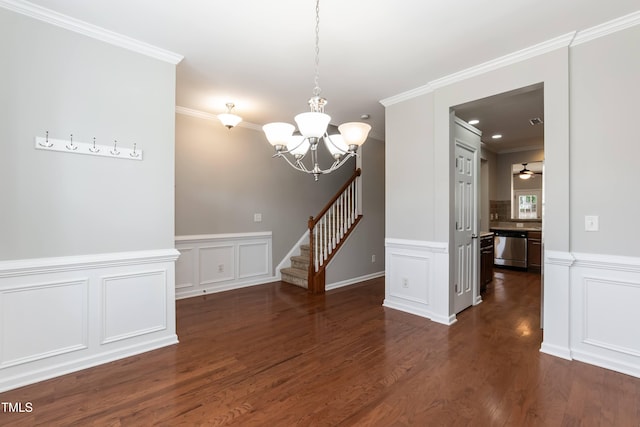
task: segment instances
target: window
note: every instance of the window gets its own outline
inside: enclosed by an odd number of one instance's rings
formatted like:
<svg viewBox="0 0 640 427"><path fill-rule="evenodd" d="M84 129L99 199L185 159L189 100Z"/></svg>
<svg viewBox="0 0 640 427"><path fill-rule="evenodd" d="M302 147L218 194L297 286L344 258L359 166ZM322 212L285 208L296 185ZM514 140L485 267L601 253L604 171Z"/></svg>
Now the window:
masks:
<svg viewBox="0 0 640 427"><path fill-rule="evenodd" d="M515 192L514 197L513 217L516 219L537 219L541 218L540 193L538 190L521 190Z"/></svg>
<svg viewBox="0 0 640 427"><path fill-rule="evenodd" d="M537 219L537 207L538 205L537 200L537 196L533 195L519 195L518 198L518 219Z"/></svg>

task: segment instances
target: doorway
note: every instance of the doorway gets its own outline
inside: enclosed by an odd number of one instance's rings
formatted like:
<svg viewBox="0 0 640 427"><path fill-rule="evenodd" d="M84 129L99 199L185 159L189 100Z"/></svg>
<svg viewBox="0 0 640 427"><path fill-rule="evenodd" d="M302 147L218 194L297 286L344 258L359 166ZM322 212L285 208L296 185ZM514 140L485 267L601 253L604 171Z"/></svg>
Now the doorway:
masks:
<svg viewBox="0 0 640 427"><path fill-rule="evenodd" d="M542 234L544 209L544 197L541 197L540 218L532 218L524 219L514 216L514 200L518 200L515 193L519 188L513 184L515 165L544 161L544 85L540 83L458 105L452 108L456 116L481 131L481 141L479 177L479 198L477 206L479 230L479 234L485 234L497 228L520 229L524 232L538 230ZM495 270L500 277L500 286L510 286L503 279L517 277L517 275L500 275L500 270ZM458 290L454 284L453 292L456 311L458 307L456 300ZM543 182L542 173L530 183L535 181ZM456 191L458 183L456 178L452 192ZM458 261L454 261L454 269L457 269ZM540 287L544 286L541 274ZM539 275L545 270L541 267ZM480 292L476 297L480 300ZM454 247L458 248L457 240ZM543 305L541 300L541 314Z"/></svg>

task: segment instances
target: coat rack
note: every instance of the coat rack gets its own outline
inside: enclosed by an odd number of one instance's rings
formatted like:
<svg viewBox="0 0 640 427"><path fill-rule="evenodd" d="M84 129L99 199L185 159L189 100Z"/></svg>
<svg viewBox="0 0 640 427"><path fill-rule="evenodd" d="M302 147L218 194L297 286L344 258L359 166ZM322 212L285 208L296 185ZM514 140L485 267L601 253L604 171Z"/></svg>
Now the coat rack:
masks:
<svg viewBox="0 0 640 427"><path fill-rule="evenodd" d="M41 150L55 151L71 153L115 158L133 160L142 160L144 152L136 147L136 143L133 144L133 149L119 147L116 139L112 145L102 145L96 144L96 138L94 137L92 143L75 141L72 133L68 140L55 139L50 138L47 131L45 137L35 137L35 148Z"/></svg>

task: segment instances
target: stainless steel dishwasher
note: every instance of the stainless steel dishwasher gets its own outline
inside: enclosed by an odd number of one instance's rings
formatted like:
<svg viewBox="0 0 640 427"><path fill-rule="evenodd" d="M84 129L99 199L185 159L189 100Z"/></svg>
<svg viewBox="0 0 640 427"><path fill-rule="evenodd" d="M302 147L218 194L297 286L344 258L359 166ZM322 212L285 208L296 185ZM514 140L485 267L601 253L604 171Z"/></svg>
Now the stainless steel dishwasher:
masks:
<svg viewBox="0 0 640 427"><path fill-rule="evenodd" d="M527 231L503 230L494 230L494 265L514 267L527 268Z"/></svg>

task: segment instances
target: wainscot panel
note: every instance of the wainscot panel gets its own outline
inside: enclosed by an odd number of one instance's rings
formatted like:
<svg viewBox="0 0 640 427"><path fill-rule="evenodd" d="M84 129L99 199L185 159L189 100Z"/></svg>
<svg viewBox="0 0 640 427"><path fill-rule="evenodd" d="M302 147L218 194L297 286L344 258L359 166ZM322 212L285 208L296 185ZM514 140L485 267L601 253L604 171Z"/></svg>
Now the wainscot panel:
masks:
<svg viewBox="0 0 640 427"><path fill-rule="evenodd" d="M574 359L635 376L640 378L640 335L637 328L640 323L640 311L638 307L640 300L640 258L587 254L573 254L575 258L571 276L571 352Z"/></svg>
<svg viewBox="0 0 640 427"><path fill-rule="evenodd" d="M181 299L210 293L223 291L272 282L279 279L272 274L272 232L267 232L253 233L224 234L208 235L180 236L175 237L176 248L182 254L176 265L176 298Z"/></svg>
<svg viewBox="0 0 640 427"><path fill-rule="evenodd" d="M427 242L396 239L386 239L385 244L385 264L387 268L385 279L385 295L384 306L428 318L439 323L452 324L455 320L455 316L450 316L448 310L448 296L438 293L435 283L441 283L448 280L448 244L440 242Z"/></svg>
<svg viewBox="0 0 640 427"><path fill-rule="evenodd" d="M175 262L179 254L175 249L7 261L0 261L0 392L169 345L177 343L175 324Z"/></svg>

